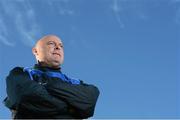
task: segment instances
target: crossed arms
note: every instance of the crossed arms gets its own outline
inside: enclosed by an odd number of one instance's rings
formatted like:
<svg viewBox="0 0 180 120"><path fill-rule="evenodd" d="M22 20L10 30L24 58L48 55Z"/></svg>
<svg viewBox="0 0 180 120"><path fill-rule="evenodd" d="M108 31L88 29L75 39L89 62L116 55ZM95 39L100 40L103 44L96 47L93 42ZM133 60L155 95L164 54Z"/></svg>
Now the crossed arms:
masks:
<svg viewBox="0 0 180 120"><path fill-rule="evenodd" d="M5 105L11 109L17 110L15 109L21 110L21 108L26 109L26 110L39 115L40 116L50 116L67 113L67 112L73 116L77 118L87 118L92 116L94 112L94 110L98 96L99 96L99 92L98 88L92 85L90 85L82 83L79 85L74 85L64 82L60 80L51 80L47 78L49 82L45 85L41 85L34 81L30 80L30 79L29 75L25 72L23 72L23 69L19 67L15 67L10 73L7 77L6 81L7 83L7 93L8 97Z"/></svg>

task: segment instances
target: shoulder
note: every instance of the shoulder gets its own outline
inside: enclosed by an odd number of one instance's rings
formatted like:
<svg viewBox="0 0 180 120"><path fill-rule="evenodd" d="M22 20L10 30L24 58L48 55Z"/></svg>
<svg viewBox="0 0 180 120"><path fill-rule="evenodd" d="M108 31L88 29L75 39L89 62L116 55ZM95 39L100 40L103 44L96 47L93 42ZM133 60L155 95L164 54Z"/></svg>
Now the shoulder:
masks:
<svg viewBox="0 0 180 120"><path fill-rule="evenodd" d="M82 80L80 80L80 85L87 87L90 89L92 89L98 92L99 94L99 90L98 87L92 84L88 84L86 83Z"/></svg>
<svg viewBox="0 0 180 120"><path fill-rule="evenodd" d="M10 74L16 74L23 73L23 69L25 68L22 67L14 67L14 68L10 70Z"/></svg>
<svg viewBox="0 0 180 120"><path fill-rule="evenodd" d="M10 70L8 75L6 77L6 81L8 85L12 84L11 85L16 83L13 82L17 81L16 82L22 79L24 79L24 77L28 76L24 73L26 72L23 72L23 67L14 67L14 68Z"/></svg>

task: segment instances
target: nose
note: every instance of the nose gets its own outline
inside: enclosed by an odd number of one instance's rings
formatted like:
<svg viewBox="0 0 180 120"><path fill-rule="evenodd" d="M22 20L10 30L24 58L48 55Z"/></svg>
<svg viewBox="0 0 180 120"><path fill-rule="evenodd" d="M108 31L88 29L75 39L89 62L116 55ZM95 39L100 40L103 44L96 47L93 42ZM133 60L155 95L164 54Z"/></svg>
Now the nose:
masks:
<svg viewBox="0 0 180 120"><path fill-rule="evenodd" d="M56 50L60 50L61 49L59 45L56 45L55 48Z"/></svg>

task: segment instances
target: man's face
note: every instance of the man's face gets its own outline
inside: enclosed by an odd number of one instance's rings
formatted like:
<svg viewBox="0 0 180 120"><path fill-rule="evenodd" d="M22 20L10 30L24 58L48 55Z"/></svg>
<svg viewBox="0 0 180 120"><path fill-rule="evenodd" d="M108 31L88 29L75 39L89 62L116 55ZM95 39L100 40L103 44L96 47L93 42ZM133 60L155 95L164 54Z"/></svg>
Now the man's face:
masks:
<svg viewBox="0 0 180 120"><path fill-rule="evenodd" d="M53 67L57 68L58 67L63 63L64 59L64 51L62 42L58 37L54 36L48 36L41 39L41 40L37 42L36 46L34 51L37 53L32 52L35 54L36 58L39 62L43 63L49 67Z"/></svg>

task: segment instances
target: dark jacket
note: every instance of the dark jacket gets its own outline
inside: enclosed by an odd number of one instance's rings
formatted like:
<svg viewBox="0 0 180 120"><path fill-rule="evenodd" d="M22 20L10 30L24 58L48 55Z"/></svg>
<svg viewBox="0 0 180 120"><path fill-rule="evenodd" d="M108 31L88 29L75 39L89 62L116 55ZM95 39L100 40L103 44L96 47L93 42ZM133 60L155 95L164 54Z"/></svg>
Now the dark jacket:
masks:
<svg viewBox="0 0 180 120"><path fill-rule="evenodd" d="M93 116L94 111L97 99L99 95L99 91L98 88L93 85L86 84L81 81L78 85L71 84L62 80L59 78L54 77L50 77L44 74L40 76L34 75L33 76L33 80L31 80L29 75L28 73L23 71L23 68L19 67L17 67L10 71L10 74L6 77L7 91L7 97L4 101L5 105L10 109L12 110L16 110L16 112L14 116L16 118L45 118L74 119L72 118L84 119ZM61 72L60 69L54 69L46 67L42 67L38 65L35 65L34 69L36 69L40 70L44 72L50 71L57 72Z"/></svg>

